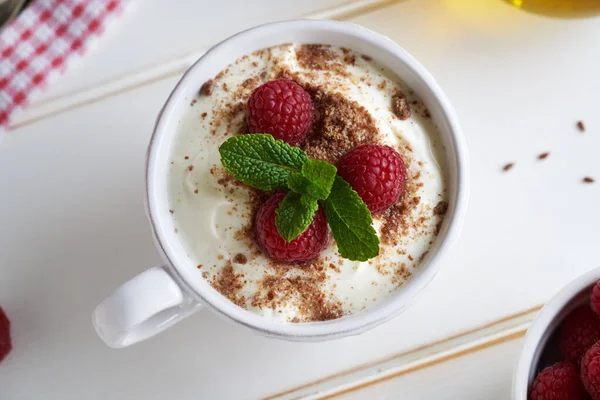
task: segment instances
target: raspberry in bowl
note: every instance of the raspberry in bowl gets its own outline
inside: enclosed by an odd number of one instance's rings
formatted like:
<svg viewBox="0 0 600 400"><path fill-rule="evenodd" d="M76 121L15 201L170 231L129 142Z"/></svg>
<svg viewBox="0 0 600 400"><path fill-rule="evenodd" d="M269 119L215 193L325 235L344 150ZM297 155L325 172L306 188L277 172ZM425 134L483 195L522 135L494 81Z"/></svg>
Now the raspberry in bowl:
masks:
<svg viewBox="0 0 600 400"><path fill-rule="evenodd" d="M527 332L519 359L514 372L512 398L516 400L531 400L552 398L571 399L600 399L600 316L597 312L597 295L600 291L600 268L596 268L571 282L557 293L542 309L533 321Z"/></svg>

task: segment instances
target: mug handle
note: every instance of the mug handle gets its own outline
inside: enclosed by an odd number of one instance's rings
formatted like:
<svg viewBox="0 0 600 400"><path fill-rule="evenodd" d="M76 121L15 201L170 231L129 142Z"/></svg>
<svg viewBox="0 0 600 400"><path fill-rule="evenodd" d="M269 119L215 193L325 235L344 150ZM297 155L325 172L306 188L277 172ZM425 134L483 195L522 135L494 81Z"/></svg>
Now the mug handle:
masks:
<svg viewBox="0 0 600 400"><path fill-rule="evenodd" d="M92 317L94 327L97 333L106 344L113 348L121 348L142 341L159 333L188 316L200 310L203 306L184 291L172 276L165 266L151 268L136 276L122 285L106 299L96 307Z"/></svg>

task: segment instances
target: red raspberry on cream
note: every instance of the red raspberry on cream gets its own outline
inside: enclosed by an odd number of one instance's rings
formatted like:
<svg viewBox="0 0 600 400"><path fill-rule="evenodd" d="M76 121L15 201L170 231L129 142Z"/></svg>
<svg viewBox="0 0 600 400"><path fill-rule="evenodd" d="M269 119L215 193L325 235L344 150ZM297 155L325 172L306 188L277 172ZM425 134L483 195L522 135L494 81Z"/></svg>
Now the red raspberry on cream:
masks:
<svg viewBox="0 0 600 400"><path fill-rule="evenodd" d="M310 96L303 88L293 81L285 79L276 79L268 82L258 87L251 95L248 101L246 117L249 133L268 133L277 139L281 139L291 145L299 145L303 140L311 127L313 114L313 108Z"/></svg>
<svg viewBox="0 0 600 400"><path fill-rule="evenodd" d="M338 172L341 177L348 182L363 200L371 212L382 212L398 201L403 194L406 177L406 169L402 158L398 152L391 147L369 144L363 144L353 149L344 156L338 164Z"/></svg>
<svg viewBox="0 0 600 400"><path fill-rule="evenodd" d="M255 238L258 244L269 257L277 261L284 262L303 262L314 258L327 246L328 242L329 229L325 215L321 208L318 209L310 226L296 238L288 243L279 233L275 222L276 216L276 211L280 203L285 198L285 193L279 192L270 197L259 209L256 214L254 227L255 233Z"/></svg>

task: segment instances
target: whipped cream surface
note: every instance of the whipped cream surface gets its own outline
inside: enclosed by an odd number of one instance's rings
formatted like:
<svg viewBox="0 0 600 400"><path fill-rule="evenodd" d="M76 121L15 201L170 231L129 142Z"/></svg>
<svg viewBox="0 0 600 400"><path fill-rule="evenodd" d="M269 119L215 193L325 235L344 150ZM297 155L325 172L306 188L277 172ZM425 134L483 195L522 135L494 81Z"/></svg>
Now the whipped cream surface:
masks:
<svg viewBox="0 0 600 400"><path fill-rule="evenodd" d="M198 266L198 279L207 279L213 287L236 304L254 313L287 322L301 322L334 319L372 307L402 289L402 285L419 266L435 239L446 208L446 184L443 151L436 128L425 106L397 76L379 66L374 60L347 49L317 45L285 44L249 54L231 64L212 80L199 84L199 96L190 100L189 113L180 121L171 152L169 179L169 204L176 231L193 263ZM408 169L405 196L389 211L374 215L374 224L381 241L380 255L364 263L341 258L332 237L327 249L315 260L303 265L278 265L261 253L254 243L252 225L255 210L266 195L235 181L222 167L218 150L221 143L233 135L245 133L245 104L252 91L261 84L280 77L292 78L310 92L316 112L313 130L301 146L310 156L334 163L347 151L360 143L376 143L393 146L402 156ZM406 108L398 110L399 103L411 109L407 119Z"/></svg>

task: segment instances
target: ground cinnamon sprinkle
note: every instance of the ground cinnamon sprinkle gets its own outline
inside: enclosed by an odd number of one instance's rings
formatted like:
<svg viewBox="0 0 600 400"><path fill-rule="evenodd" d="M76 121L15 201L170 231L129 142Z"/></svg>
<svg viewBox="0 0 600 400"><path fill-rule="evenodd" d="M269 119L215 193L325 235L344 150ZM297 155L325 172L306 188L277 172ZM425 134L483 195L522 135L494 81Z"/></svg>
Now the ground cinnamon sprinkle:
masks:
<svg viewBox="0 0 600 400"><path fill-rule="evenodd" d="M417 192L421 184L420 178L421 175L419 171L407 174L403 197L394 205L387 210L380 214L374 215L374 219L381 222L380 233L380 240L382 244L392 245L398 247L401 243L403 239L408 239L426 230L429 219L421 220L415 217L416 213L421 207L425 207L425 214L431 213L431 209L420 205L421 197L411 195ZM398 149L406 165L407 171L411 171L412 158L408 149Z"/></svg>
<svg viewBox="0 0 600 400"><path fill-rule="evenodd" d="M399 236L403 236L407 229L406 212L406 206L401 202L400 202L384 212L379 218L383 221L381 229L380 241L384 244L391 244L398 245L398 240Z"/></svg>
<svg viewBox="0 0 600 400"><path fill-rule="evenodd" d="M391 283L397 287L404 283L404 281L408 279L412 274L405 264L401 263L394 271L394 275L391 280Z"/></svg>
<svg viewBox="0 0 600 400"><path fill-rule="evenodd" d="M310 44L306 45L301 45L296 51L296 56L300 67L307 69L318 70L325 70L334 72L341 75L348 75L346 68L340 57L331 47L332 46L317 44Z"/></svg>
<svg viewBox="0 0 600 400"><path fill-rule="evenodd" d="M238 275L229 261L219 272L218 274L214 276L210 283L213 287L235 304L241 307L246 307L246 300L244 296L239 293L245 287L241 281L243 277L240 273Z"/></svg>
<svg viewBox="0 0 600 400"><path fill-rule="evenodd" d="M345 54L343 59L346 64L351 65L355 65L356 61L356 56L353 54Z"/></svg>
<svg viewBox="0 0 600 400"><path fill-rule="evenodd" d="M316 112L315 120L311 131L301 147L310 157L324 160L335 164L347 151L363 143L377 143L380 139L380 134L371 115L365 108L354 101L348 99L338 93L327 93L318 88L308 87L307 89L311 95Z"/></svg>
<svg viewBox="0 0 600 400"><path fill-rule="evenodd" d="M433 209L434 215L443 215L447 212L448 206L448 202L444 201L440 201Z"/></svg>
<svg viewBox="0 0 600 400"><path fill-rule="evenodd" d="M406 97L402 92L397 90L392 97L392 109L394 114L401 120L405 120L411 117L411 113L408 101Z"/></svg>
<svg viewBox="0 0 600 400"><path fill-rule="evenodd" d="M215 82L213 79L209 79L202 85L200 91L199 90L200 95L209 96L212 94L214 88Z"/></svg>
<svg viewBox="0 0 600 400"><path fill-rule="evenodd" d="M503 172L504 170L505 172L511 169L514 165L514 163L510 163L506 164L503 168Z"/></svg>
<svg viewBox="0 0 600 400"><path fill-rule="evenodd" d="M269 275L262 279L259 285L261 290L252 298L252 307L269 308L275 309L287 304L292 304L298 311L298 315L290 322L322 321L340 318L343 314L341 301L329 301L326 294L322 288L322 282L325 278L324 274L321 276L289 276L285 273L278 272L274 275Z"/></svg>
<svg viewBox="0 0 600 400"><path fill-rule="evenodd" d="M247 257L243 254L241 253L237 253L234 258L234 262L240 264L246 264L248 260L247 261Z"/></svg>
<svg viewBox="0 0 600 400"><path fill-rule="evenodd" d="M585 127L583 122L582 121L578 121L577 124L577 128L582 132L586 131L585 130Z"/></svg>

